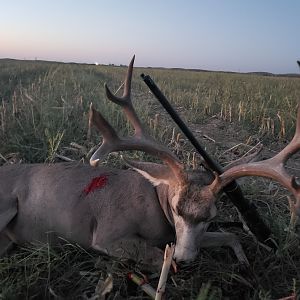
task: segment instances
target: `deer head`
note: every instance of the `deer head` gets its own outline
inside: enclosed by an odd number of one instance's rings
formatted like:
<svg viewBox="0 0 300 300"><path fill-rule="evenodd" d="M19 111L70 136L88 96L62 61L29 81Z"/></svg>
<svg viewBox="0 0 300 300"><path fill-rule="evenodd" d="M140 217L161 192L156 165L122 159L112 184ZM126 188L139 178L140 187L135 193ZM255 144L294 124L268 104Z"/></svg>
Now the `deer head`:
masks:
<svg viewBox="0 0 300 300"><path fill-rule="evenodd" d="M176 244L174 257L178 261L182 260L186 261L194 259L198 251L197 246L210 221L217 213L215 201L222 188L231 181L239 177L252 175L257 176L266 176L277 180L285 185L298 197L299 188L295 178L286 179L286 174L280 165L286 161L290 154L279 154L269 162L253 164L245 164L231 168L221 175L214 177L213 172L206 169L201 169L194 171L185 170L184 166L174 154L166 147L156 142L144 129L133 107L131 99L131 84L134 60L134 56L129 65L125 79L123 97L116 97L105 84L106 95L109 100L121 106L127 118L135 130L132 137L121 138L103 116L90 105L89 126L94 125L103 136L102 144L91 157L90 162L91 166L97 166L111 151L140 150L159 158L164 164L151 163L147 162L126 161L128 165L138 172L148 180L156 187L160 203L166 217L174 227L176 234ZM285 153L294 153L299 147L298 143L297 146L289 146ZM300 129L297 129L297 135L294 139L293 145L298 137ZM300 120L296 126L300 128ZM272 167L267 166L272 162ZM244 171L246 165L248 171ZM265 166L269 167L266 171Z"/></svg>

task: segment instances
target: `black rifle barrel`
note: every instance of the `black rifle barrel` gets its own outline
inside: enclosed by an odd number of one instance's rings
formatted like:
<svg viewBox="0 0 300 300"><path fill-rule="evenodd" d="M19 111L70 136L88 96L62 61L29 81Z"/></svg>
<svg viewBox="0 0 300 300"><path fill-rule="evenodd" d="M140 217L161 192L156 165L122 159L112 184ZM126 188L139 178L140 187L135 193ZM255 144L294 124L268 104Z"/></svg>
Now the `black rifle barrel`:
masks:
<svg viewBox="0 0 300 300"><path fill-rule="evenodd" d="M237 208L242 215L244 220L251 231L257 238L260 241L265 243L274 249L275 245L270 239L271 231L263 221L259 215L254 204L249 201L243 195L242 191L235 180L224 188L224 191L227 195L231 201ZM182 120L178 114L171 105L168 100L163 94L157 86L149 75L140 74L143 80L149 88L154 95L162 105L182 131L206 162L210 169L214 171L218 174L222 174L223 170L219 163L215 162L201 146L198 141L190 130Z"/></svg>

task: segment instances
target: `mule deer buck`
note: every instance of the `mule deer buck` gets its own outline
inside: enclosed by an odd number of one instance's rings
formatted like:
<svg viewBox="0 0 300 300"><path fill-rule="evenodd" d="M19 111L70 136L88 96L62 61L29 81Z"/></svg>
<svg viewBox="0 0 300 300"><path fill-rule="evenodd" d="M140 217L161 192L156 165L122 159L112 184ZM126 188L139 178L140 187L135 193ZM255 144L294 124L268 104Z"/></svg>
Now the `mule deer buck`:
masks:
<svg viewBox="0 0 300 300"><path fill-rule="evenodd" d="M247 263L247 259L235 235L231 233L207 232L209 222L217 214L215 202L223 187L232 180L244 176L264 176L277 180L290 190L296 198L296 210L300 216L300 189L296 179L285 172L283 165L292 154L299 150L300 120L299 111L295 137L287 147L274 157L266 161L241 165L230 168L219 177L207 170L187 171L179 160L169 149L153 140L145 131L132 105L131 98L131 83L134 57L128 68L122 97L116 97L105 85L107 98L121 107L135 130L133 137L120 138L112 127L91 104L89 123L97 128L104 138L102 144L90 159L91 166L77 163L7 165L0 168L0 248L3 252L9 244L39 241L57 243L61 238L77 243L86 248L92 248L112 255L130 257L139 249L139 257L143 262L153 264L159 263L163 255L160 249L167 243L172 241L176 242L174 258L178 261L189 261L195 258L200 247L219 246L228 246L233 249L240 262ZM127 162L133 170L123 170L106 167L96 167L112 151L137 150L146 152L162 160L164 164L131 161Z"/></svg>

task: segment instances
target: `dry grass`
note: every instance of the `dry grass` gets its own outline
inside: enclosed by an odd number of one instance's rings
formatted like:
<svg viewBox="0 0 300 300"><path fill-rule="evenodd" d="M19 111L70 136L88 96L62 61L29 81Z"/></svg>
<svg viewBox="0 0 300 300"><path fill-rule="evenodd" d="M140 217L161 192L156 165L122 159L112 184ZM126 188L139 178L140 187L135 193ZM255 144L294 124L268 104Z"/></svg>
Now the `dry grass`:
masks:
<svg viewBox="0 0 300 300"><path fill-rule="evenodd" d="M0 61L0 163L5 160L35 162L56 161L56 153L81 160L82 152L70 149L70 142L75 142L88 148L98 142L99 137L93 131L91 143L86 139L88 104L93 102L122 134L127 134L131 129L120 111L104 99L103 81L108 82L115 91L123 81L124 68L114 67L16 61ZM238 128L243 127L235 139L236 143L246 144L247 139L253 145L257 139L264 139L266 146L276 150L293 132L296 102L300 97L300 80L296 78L284 78L231 74L160 70L136 70L133 85L136 107L144 122L148 124L153 135L166 143L191 167L195 162L192 148L182 136L178 135L178 131L151 97L145 86L138 78L139 73L147 73L151 75L184 117L194 129L203 129L213 117L223 124L223 129L218 125L215 130L222 136L231 128L235 133ZM272 230L278 244L278 252L269 252L248 234L238 229L227 229L238 232L251 265L248 270L240 266L232 252L227 248L203 250L193 264L181 267L179 272L169 278L167 286L167 299L275 299L289 295L300 290L300 253L299 238L293 231L289 231L289 214L285 191L265 180L250 180L242 187L247 197L254 201ZM68 244L62 247L50 248L46 245L35 245L16 248L11 255L0 259L0 299L96 299L95 289L99 280L105 280L110 273L113 278L113 290L107 299L147 299L144 293L126 279L129 271L141 272L141 266L132 262L121 261L99 255L82 249L76 245ZM213 139L200 141L224 162L243 153L237 146L232 153L224 152L233 146L221 143L210 127L206 127ZM238 221L237 212L224 196L218 204L220 221ZM146 154L135 153L131 154L141 159L150 159ZM106 163L119 165L118 159L112 158ZM155 287L159 277L154 277L151 282Z"/></svg>

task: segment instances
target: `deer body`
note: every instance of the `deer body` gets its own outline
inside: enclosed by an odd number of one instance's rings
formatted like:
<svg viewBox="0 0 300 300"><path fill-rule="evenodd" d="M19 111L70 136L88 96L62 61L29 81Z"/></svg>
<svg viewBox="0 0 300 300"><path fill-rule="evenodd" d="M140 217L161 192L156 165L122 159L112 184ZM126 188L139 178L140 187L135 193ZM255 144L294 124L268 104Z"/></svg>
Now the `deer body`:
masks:
<svg viewBox="0 0 300 300"><path fill-rule="evenodd" d="M75 242L86 248L105 249L116 241L127 238L131 239L138 236L148 241L150 245L161 246L174 239L173 230L165 217L160 205L155 188L145 179L135 172L128 170L123 170L104 168L94 168L88 165L64 163L46 165L42 164L24 165L8 165L0 168L0 182L9 182L9 184L1 184L0 193L0 202L9 201L12 207L17 208L17 212L5 229L6 234L14 241L19 243L40 241L45 242L49 241L56 242L58 237ZM93 179L104 175L107 179L105 185L87 193L84 191Z"/></svg>
<svg viewBox="0 0 300 300"><path fill-rule="evenodd" d="M69 163L57 164L34 164L8 165L0 167L0 182L9 182L0 186L0 253L4 251L12 242L20 244L35 242L49 243L53 245L68 241L74 242L87 249L94 249L108 254L130 258L140 250L139 257L144 263L159 266L163 257L161 249L167 242L175 242L177 237L177 252L178 260L190 260L196 256L199 247L221 246L225 245L233 248L237 256L244 264L248 262L235 236L229 233L206 233L209 222L201 222L197 224L198 230L191 226L192 230L187 227L177 225L177 230L172 211L171 204L176 193L168 185L160 184L156 187L136 172L129 170L122 170L102 167L94 168L88 165ZM107 180L104 185L87 192L87 188L93 180L104 175ZM200 185L212 179L203 171L197 179ZM196 233L191 235L189 231ZM189 252L189 244L192 244ZM215 215L214 211L211 216Z"/></svg>

